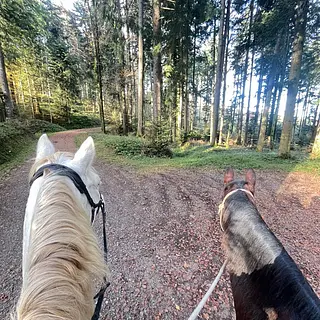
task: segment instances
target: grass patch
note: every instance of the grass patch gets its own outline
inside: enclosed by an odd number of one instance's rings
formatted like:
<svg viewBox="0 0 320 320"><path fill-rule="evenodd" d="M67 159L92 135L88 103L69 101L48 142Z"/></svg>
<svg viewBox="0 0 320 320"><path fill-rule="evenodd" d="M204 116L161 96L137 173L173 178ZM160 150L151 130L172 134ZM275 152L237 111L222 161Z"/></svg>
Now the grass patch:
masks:
<svg viewBox="0 0 320 320"><path fill-rule="evenodd" d="M34 153L36 149L36 145L37 141L35 139L28 137L27 137L23 140L23 144L19 144L19 152L15 153L14 157L13 157L9 160L1 164L0 165L0 178L4 177L9 171L25 161Z"/></svg>
<svg viewBox="0 0 320 320"><path fill-rule="evenodd" d="M137 147L142 143L140 138L108 135L104 135L100 133L94 133L93 136L96 146L97 156L106 162L133 167L140 170L147 171L153 171L164 170L172 168L205 168L224 169L229 166L239 170L247 168L288 172L293 171L302 171L320 175L320 159L310 160L307 153L293 153L293 157L289 159L283 159L278 157L276 152L267 152L259 153L253 150L238 147L227 149L219 147L213 148L207 145L181 147L173 149L173 158L152 158L142 155L135 151ZM86 135L81 135L76 138L78 145L83 141ZM119 146L121 146L121 152L119 152Z"/></svg>

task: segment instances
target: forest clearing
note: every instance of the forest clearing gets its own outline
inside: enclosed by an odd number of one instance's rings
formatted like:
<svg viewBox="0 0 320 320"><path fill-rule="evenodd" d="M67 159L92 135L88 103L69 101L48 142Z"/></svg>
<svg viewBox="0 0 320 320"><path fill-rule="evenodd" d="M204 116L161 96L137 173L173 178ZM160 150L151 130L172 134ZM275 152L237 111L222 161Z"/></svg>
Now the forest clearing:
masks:
<svg viewBox="0 0 320 320"><path fill-rule="evenodd" d="M206 292L226 258L219 206L226 196L226 168L232 167L239 178L254 168L256 192L247 190L249 203L252 199L262 218L293 259L316 294L320 297L319 235L320 181L320 59L319 52L320 2L315 0L143 0L2 0L0 4L0 219L0 319L9 319L17 303L23 282L22 249L26 203L34 189L28 184L28 176L35 159L40 161L35 141L46 132L57 151L75 152L83 149L93 140L97 157L94 166L102 182L99 191L103 195L107 215L108 263L111 284L105 293L100 319L187 319ZM215 290L199 315L201 319L236 319L230 275L225 271ZM93 226L102 249L102 225L99 216ZM92 164L81 151L81 161L73 160L77 169ZM89 179L85 169L79 179Z"/></svg>

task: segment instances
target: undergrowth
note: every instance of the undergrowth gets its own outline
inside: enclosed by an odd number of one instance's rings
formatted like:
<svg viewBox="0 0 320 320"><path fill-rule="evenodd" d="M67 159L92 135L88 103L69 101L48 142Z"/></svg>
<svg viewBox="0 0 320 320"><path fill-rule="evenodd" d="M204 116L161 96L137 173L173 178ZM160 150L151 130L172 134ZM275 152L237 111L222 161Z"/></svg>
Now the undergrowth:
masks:
<svg viewBox="0 0 320 320"><path fill-rule="evenodd" d="M207 168L224 169L229 166L238 169L252 168L257 169L279 171L302 171L320 175L320 159L310 160L308 154L300 152L294 153L290 159L285 159L279 158L276 152L267 152L259 153L253 150L238 147L227 149L219 147L211 147L207 145L192 146L188 144L181 147L172 148L172 158L164 158L148 157L140 152L144 141L134 136L129 137L108 135L97 133L93 135L95 142L98 157L108 162L134 167L138 169L150 171L174 168ZM78 136L78 143L84 139L84 136Z"/></svg>
<svg viewBox="0 0 320 320"><path fill-rule="evenodd" d="M35 150L35 138L37 133L50 132L55 132L65 130L64 128L58 125L49 123L45 121L39 120L32 120L24 121L12 120L0 124L0 171L6 170L14 166L18 163L24 160L31 152L31 150Z"/></svg>

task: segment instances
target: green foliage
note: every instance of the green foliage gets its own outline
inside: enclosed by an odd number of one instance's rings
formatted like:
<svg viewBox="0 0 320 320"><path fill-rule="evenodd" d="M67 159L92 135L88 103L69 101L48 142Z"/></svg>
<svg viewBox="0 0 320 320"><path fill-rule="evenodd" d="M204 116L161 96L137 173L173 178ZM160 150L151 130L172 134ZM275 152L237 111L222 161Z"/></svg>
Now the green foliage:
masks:
<svg viewBox="0 0 320 320"><path fill-rule="evenodd" d="M194 131L191 131L189 132L187 137L189 138L187 139L200 140L204 137L203 136L199 131L192 130Z"/></svg>
<svg viewBox="0 0 320 320"><path fill-rule="evenodd" d="M150 157L167 157L172 158L172 152L170 148L170 129L167 123L156 123L152 122L147 130L146 139L143 149L143 154Z"/></svg>
<svg viewBox="0 0 320 320"><path fill-rule="evenodd" d="M163 143L160 141L150 141L140 138L132 136L122 136L106 135L102 136L102 140L105 147L113 149L115 154L130 157L144 156L149 157L172 157L172 152L169 147L167 143Z"/></svg>
<svg viewBox="0 0 320 320"><path fill-rule="evenodd" d="M320 159L310 160L307 153L301 152L295 152L293 157L289 159L282 159L278 157L276 152L272 152L258 153L252 150L238 147L227 149L219 147L212 148L208 145L198 146L191 146L189 144L172 150L172 158L148 157L144 155L139 155L137 151L135 156L129 156L120 152L110 152L106 147L115 150L116 146L126 146L130 145L131 150L135 148L139 149L143 145L142 140L134 137L113 136L100 134L93 134L98 156L106 161L127 166L132 166L138 169L155 171L156 170L166 170L172 168L205 168L224 169L229 166L231 166L236 169L240 169L251 168L264 170L297 171L301 171L310 172L314 174L320 175Z"/></svg>
<svg viewBox="0 0 320 320"><path fill-rule="evenodd" d="M12 121L8 121L0 124L0 143L1 147L0 154L0 165L4 164L19 155L19 153L26 149L23 147L29 145L35 137L35 133L42 132L54 132L66 130L64 128L54 124L49 123L45 121L38 120L34 120L21 122L21 121L14 120Z"/></svg>
<svg viewBox="0 0 320 320"><path fill-rule="evenodd" d="M31 119L33 120L26 121L26 127L30 132L34 134L36 133L40 133L55 132L64 131L67 129L57 124L51 123L46 121L35 119Z"/></svg>
<svg viewBox="0 0 320 320"><path fill-rule="evenodd" d="M142 154L151 157L171 158L173 155L173 153L169 146L169 143L165 141L158 140L155 140L151 141L147 141L143 146Z"/></svg>
<svg viewBox="0 0 320 320"><path fill-rule="evenodd" d="M130 157L134 156L141 155L143 146L143 140L135 137L123 137L119 136L117 139L114 135L110 140L106 138L106 146L114 148L116 154Z"/></svg>
<svg viewBox="0 0 320 320"><path fill-rule="evenodd" d="M100 126L100 119L96 116L92 115L78 114L71 114L70 121L66 121L62 123L65 128L70 129L89 128L96 127Z"/></svg>

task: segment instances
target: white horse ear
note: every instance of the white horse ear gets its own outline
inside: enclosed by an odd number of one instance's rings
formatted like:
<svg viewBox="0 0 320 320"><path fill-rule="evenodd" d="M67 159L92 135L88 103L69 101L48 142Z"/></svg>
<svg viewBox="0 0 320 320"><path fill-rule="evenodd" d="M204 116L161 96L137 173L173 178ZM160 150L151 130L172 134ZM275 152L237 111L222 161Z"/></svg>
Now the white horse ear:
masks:
<svg viewBox="0 0 320 320"><path fill-rule="evenodd" d="M55 153L55 148L54 146L46 134L43 134L39 139L37 145L36 161L38 161L42 159Z"/></svg>
<svg viewBox="0 0 320 320"><path fill-rule="evenodd" d="M80 168L79 169L83 170L85 171L92 163L94 159L95 155L95 149L94 142L92 138L93 137L88 137L82 144L79 149L75 154L74 159L71 161Z"/></svg>

